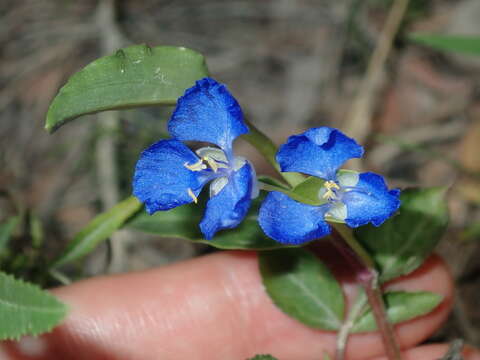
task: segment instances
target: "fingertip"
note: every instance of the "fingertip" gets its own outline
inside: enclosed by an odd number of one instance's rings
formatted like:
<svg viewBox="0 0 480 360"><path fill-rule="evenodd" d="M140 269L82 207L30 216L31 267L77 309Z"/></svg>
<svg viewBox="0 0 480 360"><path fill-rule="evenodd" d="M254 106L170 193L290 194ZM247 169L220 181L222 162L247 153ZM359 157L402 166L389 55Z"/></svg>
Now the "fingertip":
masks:
<svg viewBox="0 0 480 360"><path fill-rule="evenodd" d="M277 357L292 360L311 358L320 358L325 351L333 353L335 346L335 333L312 329L291 318L276 307L266 293L261 281L256 253L250 252L222 252L157 269L142 272L90 279L53 291L70 306L71 311L66 321L52 333L44 336L48 344L48 350L44 359L77 359L81 350L83 358L94 359L135 358L148 359L181 359L185 358L206 359L248 358L257 353L274 353ZM436 329L447 315L451 303L452 291L451 278L442 260L431 258L421 269L388 285L388 288L433 291L445 296L444 304L429 314L396 327L402 347L415 345ZM378 334L368 333L351 336L348 348L349 359L365 359L380 355L383 350ZM212 343L225 344L220 347L211 347ZM16 360L24 358L11 357Z"/></svg>

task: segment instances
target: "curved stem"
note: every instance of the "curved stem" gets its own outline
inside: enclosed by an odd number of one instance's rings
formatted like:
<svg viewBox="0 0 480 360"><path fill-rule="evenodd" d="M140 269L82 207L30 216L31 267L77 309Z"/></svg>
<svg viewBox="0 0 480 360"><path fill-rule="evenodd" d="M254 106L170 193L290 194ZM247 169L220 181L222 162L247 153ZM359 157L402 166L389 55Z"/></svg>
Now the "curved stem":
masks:
<svg viewBox="0 0 480 360"><path fill-rule="evenodd" d="M340 234L343 239L348 245L355 253L359 257L361 262L366 268L371 269L375 269L375 264L373 260L368 253L358 242L354 236L352 230L344 224L338 223L331 223L335 230Z"/></svg>
<svg viewBox="0 0 480 360"><path fill-rule="evenodd" d="M264 134L250 122L247 120L246 122L249 128L250 132L242 136L242 137L258 150L265 158L285 180L290 186L294 187L305 180L304 176L298 173L288 172L281 172L280 168L277 162L275 157L278 149L271 139Z"/></svg>
<svg viewBox="0 0 480 360"><path fill-rule="evenodd" d="M401 360L401 356L399 347L396 341L392 324L389 321L387 315L383 298L383 294L378 284L378 276L377 271L373 272L370 280L364 287L370 305L379 331L382 336L382 341L383 341L387 357L390 360Z"/></svg>
<svg viewBox="0 0 480 360"><path fill-rule="evenodd" d="M345 358L346 346L350 332L359 316L364 313L367 303L367 299L364 292L358 294L354 303L350 309L347 317L343 323L337 334L336 343L336 347L335 360L344 360Z"/></svg>
<svg viewBox="0 0 480 360"><path fill-rule="evenodd" d="M341 244L336 244L339 249L349 262L353 265L356 271L358 268L357 279L362 285L365 290L366 295L376 322L378 330L382 338L386 354L389 360L400 360L402 359L398 345L396 341L393 328L388 318L383 298L383 294L378 281L378 273L375 267L375 263L368 253L356 239L351 229L343 224L332 224L338 235L336 240L343 240ZM342 336L347 336L343 333Z"/></svg>

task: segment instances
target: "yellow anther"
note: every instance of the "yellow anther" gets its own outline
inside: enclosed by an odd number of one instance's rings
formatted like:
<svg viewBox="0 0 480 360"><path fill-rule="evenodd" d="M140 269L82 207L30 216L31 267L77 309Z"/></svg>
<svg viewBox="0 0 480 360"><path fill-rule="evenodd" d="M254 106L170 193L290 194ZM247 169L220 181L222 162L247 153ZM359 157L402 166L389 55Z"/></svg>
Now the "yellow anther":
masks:
<svg viewBox="0 0 480 360"><path fill-rule="evenodd" d="M333 181L329 180L324 183L324 187L326 188L326 192L324 193L322 197L326 199L332 199L336 198L336 194L335 193L332 189L336 189L337 190L341 188Z"/></svg>
<svg viewBox="0 0 480 360"><path fill-rule="evenodd" d="M195 204L199 203L198 202L198 198L197 197L189 187L187 190L188 195L192 198Z"/></svg>
<svg viewBox="0 0 480 360"><path fill-rule="evenodd" d="M205 155L202 159L206 162L213 171L215 173L216 173L219 167L217 163L213 158L206 156Z"/></svg>
<svg viewBox="0 0 480 360"><path fill-rule="evenodd" d="M206 169L206 165L203 163L202 159L199 159L199 161L191 165L190 165L187 163L184 164L184 166L188 169L192 171L200 171Z"/></svg>

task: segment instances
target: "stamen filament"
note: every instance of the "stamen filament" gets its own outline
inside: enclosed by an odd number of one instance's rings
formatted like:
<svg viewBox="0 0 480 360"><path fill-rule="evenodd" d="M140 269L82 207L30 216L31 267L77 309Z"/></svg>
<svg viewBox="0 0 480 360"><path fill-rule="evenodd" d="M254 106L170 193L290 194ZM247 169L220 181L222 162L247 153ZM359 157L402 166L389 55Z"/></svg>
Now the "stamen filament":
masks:
<svg viewBox="0 0 480 360"><path fill-rule="evenodd" d="M199 171L203 170L207 168L208 167L204 164L202 159L199 159L199 161L191 165L187 164L189 163L184 163L184 166L188 169L192 171Z"/></svg>
<svg viewBox="0 0 480 360"><path fill-rule="evenodd" d="M192 198L195 204L197 204L198 203L198 199L196 195L194 193L189 187L187 190L188 195Z"/></svg>
<svg viewBox="0 0 480 360"><path fill-rule="evenodd" d="M324 182L324 187L326 188L326 192L324 193L322 197L329 200L331 199L335 199L337 196L334 190L339 190L340 188L340 186L338 184L331 180Z"/></svg>
<svg viewBox="0 0 480 360"><path fill-rule="evenodd" d="M210 157L206 156L205 156L201 159L204 161L208 164L215 174L217 172L219 167L216 161Z"/></svg>

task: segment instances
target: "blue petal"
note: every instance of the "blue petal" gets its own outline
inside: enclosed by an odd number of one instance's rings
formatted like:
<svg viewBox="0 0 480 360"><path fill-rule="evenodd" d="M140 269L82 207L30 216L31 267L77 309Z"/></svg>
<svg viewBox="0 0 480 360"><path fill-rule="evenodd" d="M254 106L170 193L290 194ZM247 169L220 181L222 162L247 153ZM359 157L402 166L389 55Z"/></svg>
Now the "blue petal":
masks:
<svg viewBox="0 0 480 360"><path fill-rule="evenodd" d="M284 244L293 244L297 245L309 241L328 235L331 231L330 227L324 220L325 211L328 211L329 205L315 206L301 203L294 200L282 193L278 192L270 192L262 203L259 214L259 223L265 234L277 241Z"/></svg>
<svg viewBox="0 0 480 360"><path fill-rule="evenodd" d="M199 159L191 150L178 140L170 139L159 141L143 151L136 165L133 183L133 193L140 201L144 202L148 213L153 213L160 210L167 210L193 201L192 197L188 194L189 187L197 197L203 186L209 179L205 171L195 172L188 169L184 166L185 163L192 164L196 163Z"/></svg>
<svg viewBox="0 0 480 360"><path fill-rule="evenodd" d="M345 220L347 225L351 227L357 227L371 222L374 226L379 226L396 212L400 205L399 194L400 192L397 188L389 191L382 176L368 172L360 174L358 183L352 191L347 192L342 196L342 200L347 207L347 216Z"/></svg>
<svg viewBox="0 0 480 360"><path fill-rule="evenodd" d="M352 158L360 158L363 154L363 148L357 144L355 140L348 137L338 130L330 127L319 127L310 129L299 135L290 136L285 144L281 146L276 158L283 172L299 172L319 177L328 180L334 180L337 169L345 162Z"/></svg>
<svg viewBox="0 0 480 360"><path fill-rule="evenodd" d="M247 213L251 203L252 189L253 180L252 175L252 166L247 163L228 177L228 182L218 194L208 200L204 216L200 223L200 229L207 240L212 239L216 232L222 229L228 229L236 227L243 219Z"/></svg>
<svg viewBox="0 0 480 360"><path fill-rule="evenodd" d="M243 114L241 109L234 97L230 94L225 85L221 84L210 78L205 78L196 82L196 85L186 90L185 94L178 99L176 108L168 124L168 129L171 135L180 140L191 140L209 142L217 145L227 152L227 156L231 156L231 149L233 140L240 135L247 133L248 129L243 120Z"/></svg>

